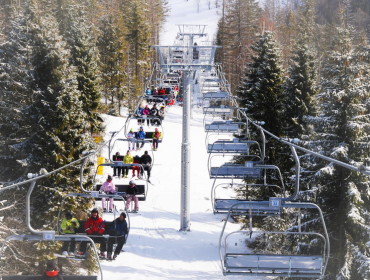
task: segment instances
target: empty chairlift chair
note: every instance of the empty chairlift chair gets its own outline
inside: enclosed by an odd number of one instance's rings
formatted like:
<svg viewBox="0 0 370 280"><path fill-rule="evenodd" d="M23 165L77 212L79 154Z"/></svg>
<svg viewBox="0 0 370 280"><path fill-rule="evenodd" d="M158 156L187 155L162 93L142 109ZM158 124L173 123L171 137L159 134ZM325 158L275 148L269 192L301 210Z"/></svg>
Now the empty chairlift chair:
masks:
<svg viewBox="0 0 370 280"><path fill-rule="evenodd" d="M295 225L289 225L286 230L253 231L253 222L248 210L244 212L245 217L250 218L249 230L229 231L227 224L230 216L234 214L243 215L242 208L249 208L241 205L244 203L236 204L231 207L222 230L219 241L219 252L223 275L243 275L251 277L264 277L268 276L281 277L322 279L324 277L330 251L329 240L325 224L321 210L317 205L310 203L301 203L285 202L281 201L281 204L277 207L283 209L292 208L300 211L290 211L290 215L302 215L301 211L314 211L319 213L318 217L311 214L306 216L308 220L301 223L300 219L292 220L297 221ZM319 221L321 226L320 233L314 230L317 226L312 230L306 228L312 220Z"/></svg>

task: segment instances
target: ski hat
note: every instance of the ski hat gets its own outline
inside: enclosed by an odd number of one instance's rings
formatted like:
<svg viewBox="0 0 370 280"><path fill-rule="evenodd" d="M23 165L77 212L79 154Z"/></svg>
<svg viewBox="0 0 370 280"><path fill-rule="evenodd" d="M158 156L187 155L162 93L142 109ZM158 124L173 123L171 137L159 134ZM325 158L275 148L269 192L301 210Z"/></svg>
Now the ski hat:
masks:
<svg viewBox="0 0 370 280"><path fill-rule="evenodd" d="M91 215L93 213L99 213L99 212L97 208L93 208L91 211Z"/></svg>
<svg viewBox="0 0 370 280"><path fill-rule="evenodd" d="M148 151L145 151L144 154L147 155L148 153Z"/></svg>
<svg viewBox="0 0 370 280"><path fill-rule="evenodd" d="M158 128L155 128L155 131L158 131Z"/></svg>
<svg viewBox="0 0 370 280"><path fill-rule="evenodd" d="M131 185L135 185L135 184L134 180L130 180L129 183Z"/></svg>
<svg viewBox="0 0 370 280"><path fill-rule="evenodd" d="M71 212L70 211L66 211L65 213L65 217L68 219L72 219L73 216Z"/></svg>
<svg viewBox="0 0 370 280"><path fill-rule="evenodd" d="M143 129L142 125L140 128L141 129Z"/></svg>
<svg viewBox="0 0 370 280"><path fill-rule="evenodd" d="M126 218L126 214L127 213L123 212L119 215L122 216L125 218Z"/></svg>

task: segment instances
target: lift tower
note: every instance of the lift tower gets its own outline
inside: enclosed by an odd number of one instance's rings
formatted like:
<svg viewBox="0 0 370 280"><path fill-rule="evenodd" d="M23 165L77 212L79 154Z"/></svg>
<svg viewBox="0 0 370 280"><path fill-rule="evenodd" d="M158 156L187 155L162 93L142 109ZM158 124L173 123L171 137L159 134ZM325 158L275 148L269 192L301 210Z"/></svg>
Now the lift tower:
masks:
<svg viewBox="0 0 370 280"><path fill-rule="evenodd" d="M163 74L175 71L181 71L182 75L184 88L183 99L183 116L182 137L181 178L181 192L180 231L190 231L190 213L189 209L190 201L190 149L189 132L190 122L191 100L191 90L190 85L196 71L200 70L209 71L214 67L214 59L217 46L199 42L195 45L194 39L199 38L206 37L205 29L206 25L189 25L185 24L178 25L179 31L176 38L178 43L171 46L153 46L158 53L160 68Z"/></svg>

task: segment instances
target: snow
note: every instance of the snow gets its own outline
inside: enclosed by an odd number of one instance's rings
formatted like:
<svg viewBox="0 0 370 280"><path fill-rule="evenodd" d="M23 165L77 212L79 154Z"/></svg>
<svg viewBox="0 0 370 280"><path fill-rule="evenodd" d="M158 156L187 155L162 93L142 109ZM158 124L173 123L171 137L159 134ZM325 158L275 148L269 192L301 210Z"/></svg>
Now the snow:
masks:
<svg viewBox="0 0 370 280"><path fill-rule="evenodd" d="M209 179L207 164L208 155L206 151L203 123L203 115L198 112L193 112L190 135L191 148L190 191L190 232L179 231L180 227L181 154L182 130L182 107L175 106L168 109L163 125L164 136L162 142L154 153L154 165L152 171L151 180L154 185L149 185L147 200L139 202L139 214L129 214L131 228L129 237L122 253L118 257L114 262L102 261L102 266L104 279L114 280L120 279L224 279L218 252L218 243L225 215L213 215L210 197L213 180ZM126 119L105 115L105 120L107 132L121 129ZM119 150L121 154L127 150L127 142L116 143L113 153ZM107 174L112 174L112 169L104 166L104 174L97 179L104 180ZM107 220L113 220L113 214L105 213L103 218ZM245 279L245 276L228 276L227 279ZM114 138L124 138L123 128ZM123 209L123 202L115 202L117 208ZM148 143L143 151L134 152L141 155L145 149L151 151ZM128 179L121 179L115 178L113 182L118 183ZM238 230L240 226L233 223L234 230ZM96 206L101 206L99 202Z"/></svg>
<svg viewBox="0 0 370 280"><path fill-rule="evenodd" d="M181 25L185 24L190 25L207 25L205 31L208 35L207 41L213 41L217 31L217 24L221 14L221 0L168 0L170 10L168 18L164 25L160 38L160 45L173 45L177 34L179 30L177 25ZM216 6L216 2L218 2L218 9ZM209 3L211 4L209 9ZM198 8L198 3L199 5L199 11Z"/></svg>
<svg viewBox="0 0 370 280"><path fill-rule="evenodd" d="M147 199L139 202L139 214L130 214L130 233L123 251L114 262L102 261L103 277L110 280L148 279L152 280L165 279L246 279L246 276L223 276L219 254L219 238L224 222L225 215L214 215L210 198L213 180L209 179L207 165L208 155L206 151L203 117L199 110L193 112L190 127L190 203L189 207L190 215L190 232L180 231L181 177L182 112L182 107L174 106L168 109L163 125L163 142L159 144L158 151L154 152L154 164L150 180L154 185L149 184ZM206 30L208 36L207 40L213 40L217 29L217 22L220 15L220 9L215 7L216 0L169 0L170 12L168 19L165 24L160 39L161 45L173 45L178 31L178 24L207 25ZM106 132L121 130L114 138L124 138L123 125L127 119L105 115ZM122 155L127 151L127 142L116 142L112 155L118 150ZM104 175L99 178L102 182L108 173L112 174L112 169L105 167ZM231 223L230 230L240 230L240 225ZM102 217L107 220L113 220L113 214L107 213ZM123 208L122 202L116 202L117 208ZM139 154L151 149L147 145ZM116 184L121 180L129 179L114 179ZM104 156L108 158L106 148ZM108 132L105 140L109 140ZM226 181L218 180L220 184ZM252 279L267 279L261 277ZM211 9L207 6L211 2Z"/></svg>

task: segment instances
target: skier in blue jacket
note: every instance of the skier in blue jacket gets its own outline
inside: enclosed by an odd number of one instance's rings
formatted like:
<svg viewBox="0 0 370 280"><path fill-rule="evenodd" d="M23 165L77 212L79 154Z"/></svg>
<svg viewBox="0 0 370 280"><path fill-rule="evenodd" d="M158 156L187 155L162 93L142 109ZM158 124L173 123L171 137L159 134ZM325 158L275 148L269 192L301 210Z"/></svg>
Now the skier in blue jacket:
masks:
<svg viewBox="0 0 370 280"><path fill-rule="evenodd" d="M137 138L136 145L137 150L139 150L144 147L145 141L144 143L145 139L145 135L146 135L144 131L142 125L139 130L136 134L136 140ZM139 143L141 143L141 144L139 148Z"/></svg>

